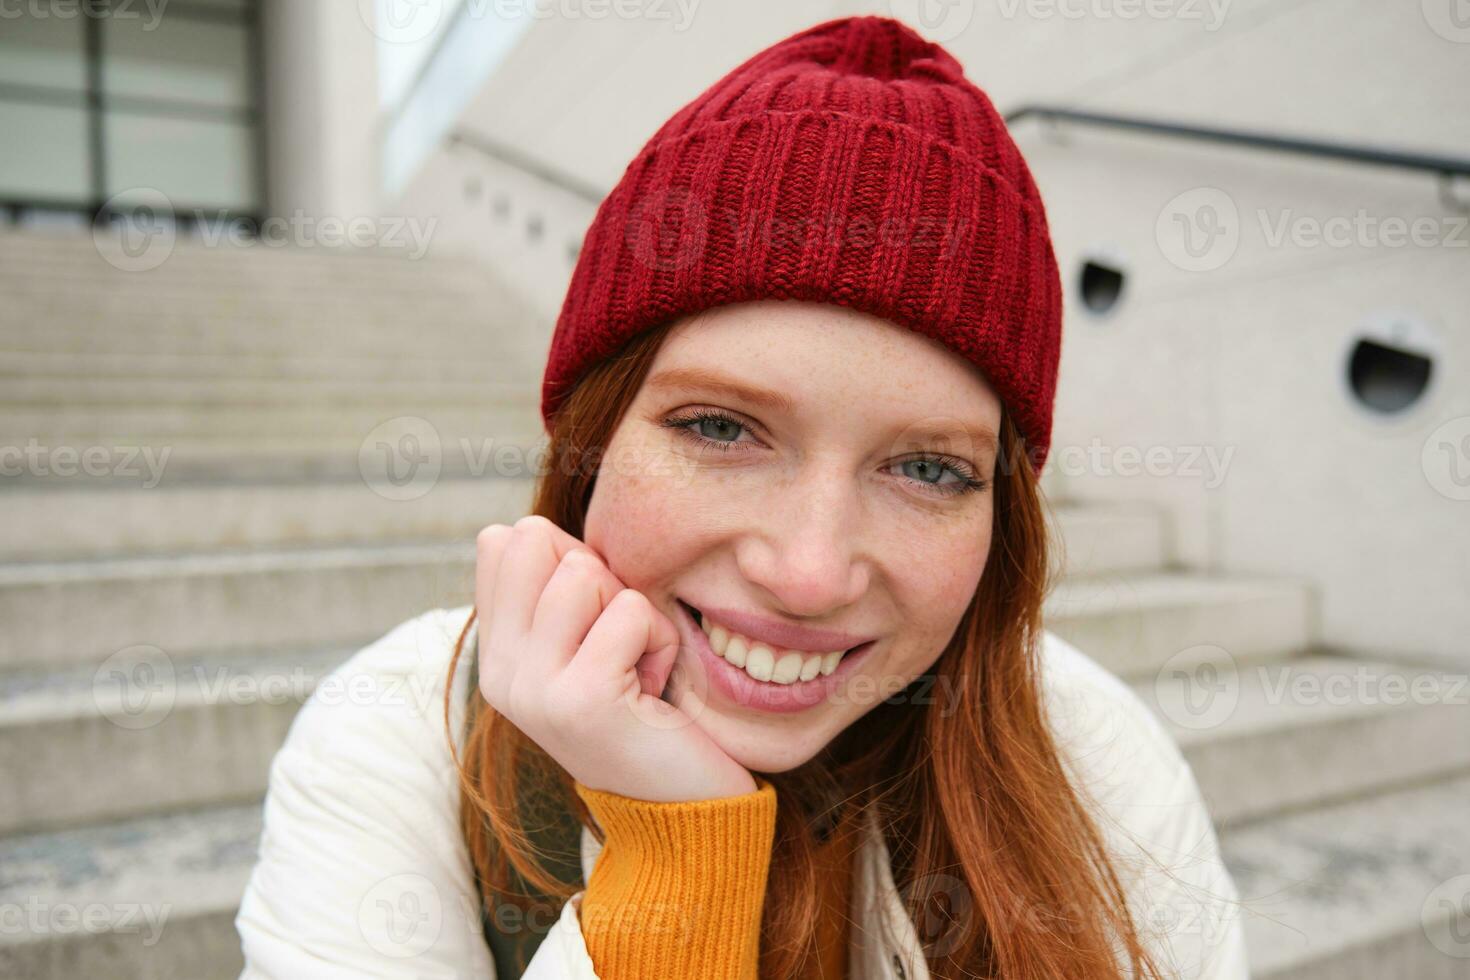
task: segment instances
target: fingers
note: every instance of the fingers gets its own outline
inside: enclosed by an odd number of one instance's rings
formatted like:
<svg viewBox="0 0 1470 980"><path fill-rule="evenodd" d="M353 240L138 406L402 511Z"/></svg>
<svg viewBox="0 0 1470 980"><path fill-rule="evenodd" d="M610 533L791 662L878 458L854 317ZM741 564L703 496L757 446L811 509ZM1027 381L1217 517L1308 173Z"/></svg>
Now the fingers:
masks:
<svg viewBox="0 0 1470 980"><path fill-rule="evenodd" d="M625 588L614 595L588 632L579 650L565 670L567 679L601 687L611 683L621 685L631 670L636 669L643 692L655 697L659 696L672 668L679 646L678 628L641 593L631 588Z"/></svg>
<svg viewBox="0 0 1470 980"><path fill-rule="evenodd" d="M475 605L479 622L478 634L483 635L487 627L486 622L494 595L494 585L505 547L513 532L511 527L501 524L493 524L481 530L476 539Z"/></svg>
<svg viewBox="0 0 1470 980"><path fill-rule="evenodd" d="M589 547L538 514L521 518L515 523L499 564L488 609L495 629L503 629L515 633L528 633L531 629L537 603L548 581L565 553L572 549Z"/></svg>
<svg viewBox="0 0 1470 980"><path fill-rule="evenodd" d="M532 632L538 649L548 652L546 667L559 671L567 665L576 654L593 624L623 586L594 552L584 547L577 547L566 553L551 576L537 603L533 618Z"/></svg>

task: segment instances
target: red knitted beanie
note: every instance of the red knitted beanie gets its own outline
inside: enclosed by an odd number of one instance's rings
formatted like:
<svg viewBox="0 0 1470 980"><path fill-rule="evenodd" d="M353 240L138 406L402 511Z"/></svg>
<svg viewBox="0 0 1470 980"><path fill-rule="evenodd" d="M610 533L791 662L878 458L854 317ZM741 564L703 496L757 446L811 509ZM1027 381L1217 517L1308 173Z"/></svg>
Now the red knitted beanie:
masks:
<svg viewBox="0 0 1470 980"><path fill-rule="evenodd" d="M861 16L826 21L787 38L748 59L675 114L654 134L601 204L587 233L553 335L543 384L542 413L549 433L558 408L587 368L651 326L719 305L766 298L829 302L868 312L932 337L980 367L1015 422L1038 473L1048 453L1061 335L1061 289L1044 210L1033 179L996 110L950 54L892 18Z"/></svg>

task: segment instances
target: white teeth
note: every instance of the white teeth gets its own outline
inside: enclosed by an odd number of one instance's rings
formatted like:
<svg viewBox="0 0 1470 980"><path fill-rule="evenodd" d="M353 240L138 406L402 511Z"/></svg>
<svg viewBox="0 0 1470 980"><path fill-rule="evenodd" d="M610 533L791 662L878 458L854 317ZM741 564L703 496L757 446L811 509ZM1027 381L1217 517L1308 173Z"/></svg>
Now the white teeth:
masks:
<svg viewBox="0 0 1470 980"><path fill-rule="evenodd" d="M707 618L702 618L699 624L708 637L712 650L737 667L743 668L750 676L758 680L786 684L810 680L819 675L830 675L836 668L845 651L837 651L821 654L797 650L775 651L768 645L751 641L720 626L711 624Z"/></svg>

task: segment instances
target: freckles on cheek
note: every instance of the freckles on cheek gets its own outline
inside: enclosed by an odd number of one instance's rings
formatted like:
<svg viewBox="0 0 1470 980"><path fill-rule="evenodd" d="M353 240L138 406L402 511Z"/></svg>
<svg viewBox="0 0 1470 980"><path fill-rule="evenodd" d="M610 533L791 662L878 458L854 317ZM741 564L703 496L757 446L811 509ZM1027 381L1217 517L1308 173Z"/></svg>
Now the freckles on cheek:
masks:
<svg viewBox="0 0 1470 980"><path fill-rule="evenodd" d="M606 473L601 475L587 523L587 543L604 555L611 570L630 587L641 588L673 574L687 549L681 544L694 535L700 509L691 507L685 496L665 477L654 475L629 475Z"/></svg>

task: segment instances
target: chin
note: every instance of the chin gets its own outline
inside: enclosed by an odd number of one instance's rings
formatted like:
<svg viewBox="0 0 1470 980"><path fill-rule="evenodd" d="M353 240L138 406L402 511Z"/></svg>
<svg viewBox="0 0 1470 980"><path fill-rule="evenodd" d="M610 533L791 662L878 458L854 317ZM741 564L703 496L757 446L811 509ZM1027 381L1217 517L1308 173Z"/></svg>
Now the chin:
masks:
<svg viewBox="0 0 1470 980"><path fill-rule="evenodd" d="M752 724L723 717L711 719L711 708L697 723L726 754L746 768L755 772L770 773L785 772L799 767L814 758L826 744L826 740L817 737L803 738L799 732L758 730Z"/></svg>

